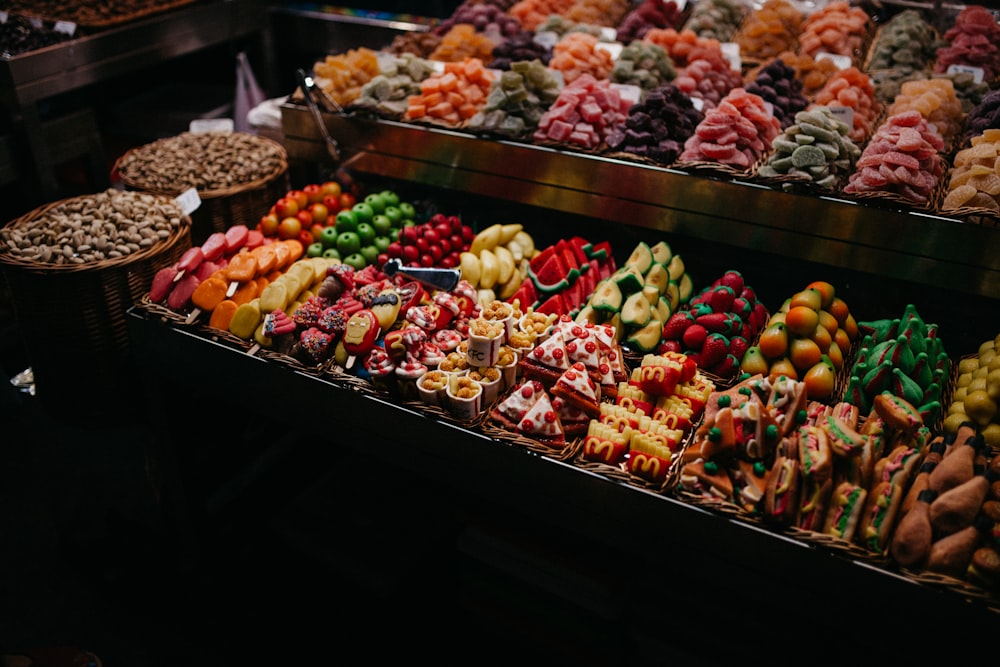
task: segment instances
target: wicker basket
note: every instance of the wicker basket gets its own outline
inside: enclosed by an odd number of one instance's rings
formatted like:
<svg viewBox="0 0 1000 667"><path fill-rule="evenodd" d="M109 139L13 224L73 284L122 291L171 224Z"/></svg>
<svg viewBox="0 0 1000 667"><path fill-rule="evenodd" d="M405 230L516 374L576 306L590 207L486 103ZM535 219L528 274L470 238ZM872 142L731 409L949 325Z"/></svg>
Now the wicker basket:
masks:
<svg viewBox="0 0 1000 667"><path fill-rule="evenodd" d="M156 272L176 261L191 246L190 219L186 215L167 238L126 256L80 264L53 264L30 260L0 247L0 264L9 288L20 331L34 375L37 395L48 411L65 416L81 415L89 417L121 411L122 401L135 400L142 393L131 386L133 354L126 317L127 310L147 293ZM58 200L38 208L8 223L4 231L27 230L54 208L81 198Z"/></svg>
<svg viewBox="0 0 1000 667"><path fill-rule="evenodd" d="M270 172L248 182L224 188L197 190L202 204L191 214L192 222L191 238L193 244L200 245L214 232L223 232L234 225L242 224L253 229L278 199L287 193L290 188L287 153L282 145L267 137L248 135L249 140L257 142L279 154L280 158ZM130 174L123 167L136 152L146 150L152 143L126 151L115 163L113 172L121 183L127 189L174 197L189 189L187 184L169 188L154 185L140 176Z"/></svg>

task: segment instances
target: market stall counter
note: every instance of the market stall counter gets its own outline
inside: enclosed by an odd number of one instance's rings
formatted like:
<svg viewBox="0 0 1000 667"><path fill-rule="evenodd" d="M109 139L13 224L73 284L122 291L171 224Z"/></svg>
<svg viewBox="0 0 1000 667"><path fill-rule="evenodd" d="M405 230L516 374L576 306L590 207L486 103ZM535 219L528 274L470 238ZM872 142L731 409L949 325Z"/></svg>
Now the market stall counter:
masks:
<svg viewBox="0 0 1000 667"><path fill-rule="evenodd" d="M910 636L920 628L933 628L933 636L893 643L898 656L957 655L996 626L998 612L988 603L918 582L861 560L832 553L746 521L731 519L666 494L642 488L509 444L372 394L334 377L304 372L173 326L138 305L128 312L129 325L149 391L151 417L171 435L167 446L179 460L175 491L203 471L184 467L193 453L220 446L211 433L195 429L193 412L210 408L232 434L240 417L276 423L309 445L299 450L301 469L312 475L327 473L348 455L363 461L362 468L343 469L343 475L361 475L370 480L370 489L356 503L380 496L380 471L401 470L406 476L449 489L458 505L486 504L495 509L510 534L542 532L552 551L566 544L584 544L564 566L598 572L615 583L613 613L604 608L593 613L635 639L636 635L687 648L710 646L719 663L743 656L752 644L776 642L791 654L814 655L820 644L827 661L849 659L883 649L887 636ZM544 552L507 562L515 577L534 582L540 575L536 568ZM212 528L204 497L188 497L193 519L204 529ZM579 581L556 588L556 594L572 600L582 595ZM238 450L226 463L230 478L243 465ZM341 531L343 524L331 515L328 530ZM832 629L832 634L801 631L807 626ZM832 640L843 633L853 636L849 643ZM730 639L722 646L715 639L723 634ZM877 618L878 632L866 630ZM256 468L269 457L257 456Z"/></svg>

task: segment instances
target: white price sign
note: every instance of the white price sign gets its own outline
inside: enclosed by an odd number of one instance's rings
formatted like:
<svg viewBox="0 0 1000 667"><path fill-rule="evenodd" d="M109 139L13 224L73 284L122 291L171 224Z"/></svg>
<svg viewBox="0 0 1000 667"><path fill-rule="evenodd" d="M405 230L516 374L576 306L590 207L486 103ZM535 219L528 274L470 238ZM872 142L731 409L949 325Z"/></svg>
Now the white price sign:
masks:
<svg viewBox="0 0 1000 667"><path fill-rule="evenodd" d="M190 188L177 196L175 200L185 215L190 215L201 206L201 199L196 188Z"/></svg>
<svg viewBox="0 0 1000 667"><path fill-rule="evenodd" d="M232 132L234 129L234 121L230 118L220 118L218 119L196 119L191 121L189 125L189 131L192 133L225 132Z"/></svg>
<svg viewBox="0 0 1000 667"><path fill-rule="evenodd" d="M952 64L947 69L947 73L948 75L964 73L971 74L975 83L978 84L982 83L984 76L984 71L982 68L956 64Z"/></svg>

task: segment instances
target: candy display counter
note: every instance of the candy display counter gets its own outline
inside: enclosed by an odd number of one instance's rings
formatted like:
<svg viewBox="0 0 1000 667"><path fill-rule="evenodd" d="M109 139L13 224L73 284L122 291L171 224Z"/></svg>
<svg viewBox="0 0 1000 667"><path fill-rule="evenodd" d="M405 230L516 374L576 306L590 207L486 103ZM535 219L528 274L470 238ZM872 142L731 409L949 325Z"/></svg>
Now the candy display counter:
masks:
<svg viewBox="0 0 1000 667"><path fill-rule="evenodd" d="M962 659L978 638L989 636L998 621L997 605L946 586L937 586L841 553L832 553L778 531L716 513L665 492L657 492L498 440L358 388L335 377L308 373L220 344L133 307L129 327L157 409L173 419L176 407L210 403L219 414L245 414L247 405L261 406L263 388L286 411L276 416L284 425L323 446L362 456L363 464L342 473L365 476L377 496L381 470L391 467L448 490L456 506L473 501L497 508L505 533L546 535L530 555L497 548L491 556L519 578L552 584L559 576L540 576L531 564L568 543L575 545L567 559L551 566L565 581L582 569L592 575L549 591L569 601L587 597L592 580L613 581L614 604L592 611L594 626L614 627L619 636L680 646L704 664L722 664L775 648L785 661L803 658L821 663L865 660L891 647L894 660ZM902 294L944 323L961 308L994 313L1000 282L996 229L934 214L834 197L793 194L746 179L713 177L596 154L482 137L465 132L346 114L321 118L341 149L342 167L367 178L388 179L530 208L538 215L526 224L548 226L556 236L580 231L562 223L564 214L598 220L612 237L619 229L691 244L691 266L697 265L694 246L729 249L724 261L756 269L765 256L773 280L787 286L829 271L851 273L858 293L884 281L903 288L882 301L888 306ZM331 156L308 108L288 101L282 106L283 138L291 160L327 166ZM968 341L954 342L956 354L996 331L993 317L968 317ZM207 369L223 384L194 385ZM881 298L869 288L857 310ZM635 662L622 645L619 665ZM181 439L171 444L181 452L193 445ZM938 294L958 295L950 304ZM535 631L557 633L551 625Z"/></svg>
<svg viewBox="0 0 1000 667"><path fill-rule="evenodd" d="M596 610L601 625L694 649L724 634L730 640L714 649L707 664L721 664L745 654L750 643L779 644L793 656L821 648L828 661L850 659L884 648L885 637L907 636L907 641L893 642L893 656L959 655L998 622L998 612L989 605L947 589L922 584L886 569L826 551L756 526L513 446L382 399L353 387L259 358L164 323L139 308L129 313L129 326L154 397L160 397L152 410L180 414L197 404L211 405L216 414L238 415L249 405L260 405L264 386L274 405L295 406L280 416L283 427L341 453L326 456L332 466L361 457L363 468L342 469L340 474L364 477L377 497L384 470L399 468L414 479L446 488L455 505L489 502L505 520L504 530L512 534L542 532L550 549L579 542L563 572L586 570L594 579L616 581L614 612ZM532 557L508 559L504 566L530 579ZM555 592L571 600L586 596L586 578ZM217 383L194 383L209 367ZM918 642L913 632L931 626L934 634ZM186 439L172 444L179 450L203 446ZM331 514L327 527L336 533L339 519ZM851 642L833 642L841 634L851 636ZM519 603L530 609L531 599Z"/></svg>

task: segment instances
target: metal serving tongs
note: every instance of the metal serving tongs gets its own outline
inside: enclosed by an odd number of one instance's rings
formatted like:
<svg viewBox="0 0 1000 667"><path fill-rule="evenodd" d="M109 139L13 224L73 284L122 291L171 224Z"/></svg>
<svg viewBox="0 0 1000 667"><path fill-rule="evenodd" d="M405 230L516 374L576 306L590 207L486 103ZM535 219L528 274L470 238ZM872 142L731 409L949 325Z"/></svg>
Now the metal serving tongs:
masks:
<svg viewBox="0 0 1000 667"><path fill-rule="evenodd" d="M440 267L426 267L404 266L399 258L390 258L383 266L383 270L386 275L391 277L397 274L416 281L432 289L448 291L454 290L461 278L461 273L459 269L452 269Z"/></svg>
<svg viewBox="0 0 1000 667"><path fill-rule="evenodd" d="M337 163L340 159L340 152L338 143L330 134L324 122L320 108L320 102L328 111L343 112L342 108L319 89L312 75L299 67L297 71L298 81L308 106L325 141L329 155Z"/></svg>

